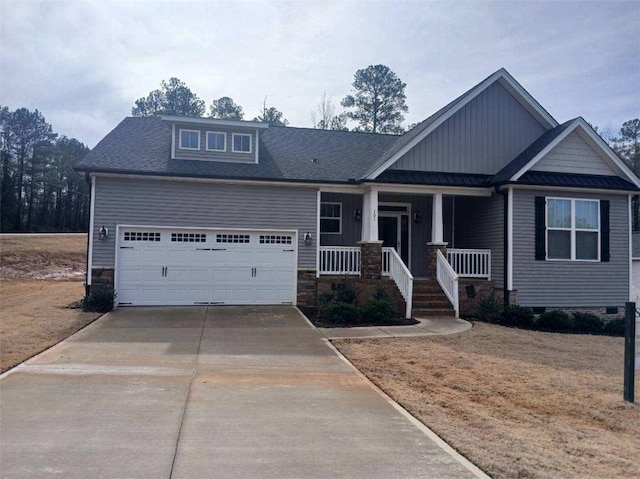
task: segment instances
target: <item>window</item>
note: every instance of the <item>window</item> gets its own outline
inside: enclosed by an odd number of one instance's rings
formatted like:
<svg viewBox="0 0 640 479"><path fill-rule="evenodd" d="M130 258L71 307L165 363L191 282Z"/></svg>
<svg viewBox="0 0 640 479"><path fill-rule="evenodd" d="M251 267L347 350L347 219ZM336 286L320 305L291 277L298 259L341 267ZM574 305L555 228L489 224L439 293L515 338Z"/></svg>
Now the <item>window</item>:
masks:
<svg viewBox="0 0 640 479"><path fill-rule="evenodd" d="M250 236L241 234L216 234L216 243L250 243Z"/></svg>
<svg viewBox="0 0 640 479"><path fill-rule="evenodd" d="M320 232L324 234L341 234L341 203L321 203L320 210Z"/></svg>
<svg viewBox="0 0 640 479"><path fill-rule="evenodd" d="M233 140L233 145L232 151L235 152L247 153L251 153L251 142L252 138L250 134L238 134L234 133L232 138Z"/></svg>
<svg viewBox="0 0 640 479"><path fill-rule="evenodd" d="M199 243L206 242L206 234L194 233L171 233L171 242L197 242Z"/></svg>
<svg viewBox="0 0 640 479"><path fill-rule="evenodd" d="M554 260L599 260L600 242L600 220L599 215L600 205L598 200L590 200L555 198L547 198L546 207L547 249L547 259Z"/></svg>
<svg viewBox="0 0 640 479"><path fill-rule="evenodd" d="M128 232L124 232L124 241L143 241L160 242L161 237L159 232L130 232L126 231Z"/></svg>
<svg viewBox="0 0 640 479"><path fill-rule="evenodd" d="M292 236L286 235L288 236L276 235L260 235L259 240L259 244L292 244Z"/></svg>
<svg viewBox="0 0 640 479"><path fill-rule="evenodd" d="M206 141L206 149L212 151L226 151L226 133L222 132L207 132Z"/></svg>
<svg viewBox="0 0 640 479"><path fill-rule="evenodd" d="M188 149L199 150L200 140L200 132L196 130L186 130L180 129L180 149Z"/></svg>

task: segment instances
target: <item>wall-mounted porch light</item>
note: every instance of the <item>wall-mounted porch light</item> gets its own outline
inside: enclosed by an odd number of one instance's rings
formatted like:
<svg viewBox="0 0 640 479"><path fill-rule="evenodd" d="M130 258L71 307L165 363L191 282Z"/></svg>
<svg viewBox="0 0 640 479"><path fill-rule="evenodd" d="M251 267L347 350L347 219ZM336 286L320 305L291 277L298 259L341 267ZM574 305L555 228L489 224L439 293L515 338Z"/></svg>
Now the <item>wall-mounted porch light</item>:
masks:
<svg viewBox="0 0 640 479"><path fill-rule="evenodd" d="M356 222L360 222L362 217L361 211L356 209L355 211L354 209L354 219Z"/></svg>
<svg viewBox="0 0 640 479"><path fill-rule="evenodd" d="M306 232L304 236L304 241L305 245L310 246L312 243L312 237L310 232Z"/></svg>
<svg viewBox="0 0 640 479"><path fill-rule="evenodd" d="M98 239L101 240L106 240L109 234L109 230L105 226L101 226L99 230Z"/></svg>
<svg viewBox="0 0 640 479"><path fill-rule="evenodd" d="M422 215L420 211L415 211L413 214L413 218L414 222L418 224L421 223L422 219Z"/></svg>

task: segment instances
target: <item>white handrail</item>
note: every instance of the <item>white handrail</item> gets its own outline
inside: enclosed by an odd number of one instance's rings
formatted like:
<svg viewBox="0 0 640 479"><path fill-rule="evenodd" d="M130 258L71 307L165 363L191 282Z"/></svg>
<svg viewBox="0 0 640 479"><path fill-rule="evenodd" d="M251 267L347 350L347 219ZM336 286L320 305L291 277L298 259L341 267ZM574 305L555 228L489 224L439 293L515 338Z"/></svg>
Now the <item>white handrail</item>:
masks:
<svg viewBox="0 0 640 479"><path fill-rule="evenodd" d="M392 280L393 279L404 299L406 304L406 309L405 314L406 318L411 318L413 290L413 276L395 249L390 247L382 247L383 259L383 275L385 265L388 269L388 274Z"/></svg>
<svg viewBox="0 0 640 479"><path fill-rule="evenodd" d="M481 249L457 249L451 248L447 250L447 260L459 277L470 277L491 279L491 250Z"/></svg>
<svg viewBox="0 0 640 479"><path fill-rule="evenodd" d="M390 276L390 251L396 249L389 247L383 247L382 250L382 265L381 272L382 276Z"/></svg>
<svg viewBox="0 0 640 479"><path fill-rule="evenodd" d="M319 246L319 275L360 275L360 247L331 246Z"/></svg>
<svg viewBox="0 0 640 479"><path fill-rule="evenodd" d="M436 277L445 294L454 307L456 318L459 316L459 306L458 283L458 276L452 267L448 262L440 250L437 250L437 268Z"/></svg>

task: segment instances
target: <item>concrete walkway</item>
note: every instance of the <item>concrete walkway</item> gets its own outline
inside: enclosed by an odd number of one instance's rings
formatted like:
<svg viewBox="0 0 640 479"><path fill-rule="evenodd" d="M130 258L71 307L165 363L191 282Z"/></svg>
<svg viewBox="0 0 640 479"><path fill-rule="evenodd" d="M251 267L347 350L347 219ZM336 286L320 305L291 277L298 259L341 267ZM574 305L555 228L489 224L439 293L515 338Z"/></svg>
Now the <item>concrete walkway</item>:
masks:
<svg viewBox="0 0 640 479"><path fill-rule="evenodd" d="M344 339L348 338L352 339L363 338L395 338L440 335L459 333L469 329L473 326L469 322L461 319L449 318L432 318L428 319L419 319L419 323L414 325L398 326L355 327L351 328L317 328L318 332L328 339Z"/></svg>
<svg viewBox="0 0 640 479"><path fill-rule="evenodd" d="M374 389L366 379L340 358L315 329L292 307L194 307L186 308L121 308L1 378L0 471L1 478L325 478L474 478L473 468L438 445L436 437Z"/></svg>

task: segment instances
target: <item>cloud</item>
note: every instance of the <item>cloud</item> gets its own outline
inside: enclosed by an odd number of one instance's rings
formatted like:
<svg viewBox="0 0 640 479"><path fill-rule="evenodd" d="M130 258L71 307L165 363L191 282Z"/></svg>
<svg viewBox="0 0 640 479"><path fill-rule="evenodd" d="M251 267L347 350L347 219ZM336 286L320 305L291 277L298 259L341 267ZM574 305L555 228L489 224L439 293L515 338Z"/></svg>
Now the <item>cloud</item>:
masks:
<svg viewBox="0 0 640 479"><path fill-rule="evenodd" d="M420 121L503 65L560 121L582 114L595 124L611 123L615 129L640 111L640 4L633 2L409 2L405 1L227 2L129 2L21 1L6 0L0 3L0 91L2 105L40 109L59 133L75 137L93 146L129 113L134 101L173 76L180 78L209 105L215 97L230 96L245 109L249 119L256 115L264 100L281 110L294 126L310 126L309 114L324 91L332 95L336 104L350 90L354 72L370 64L385 63L407 84L408 123Z"/></svg>

